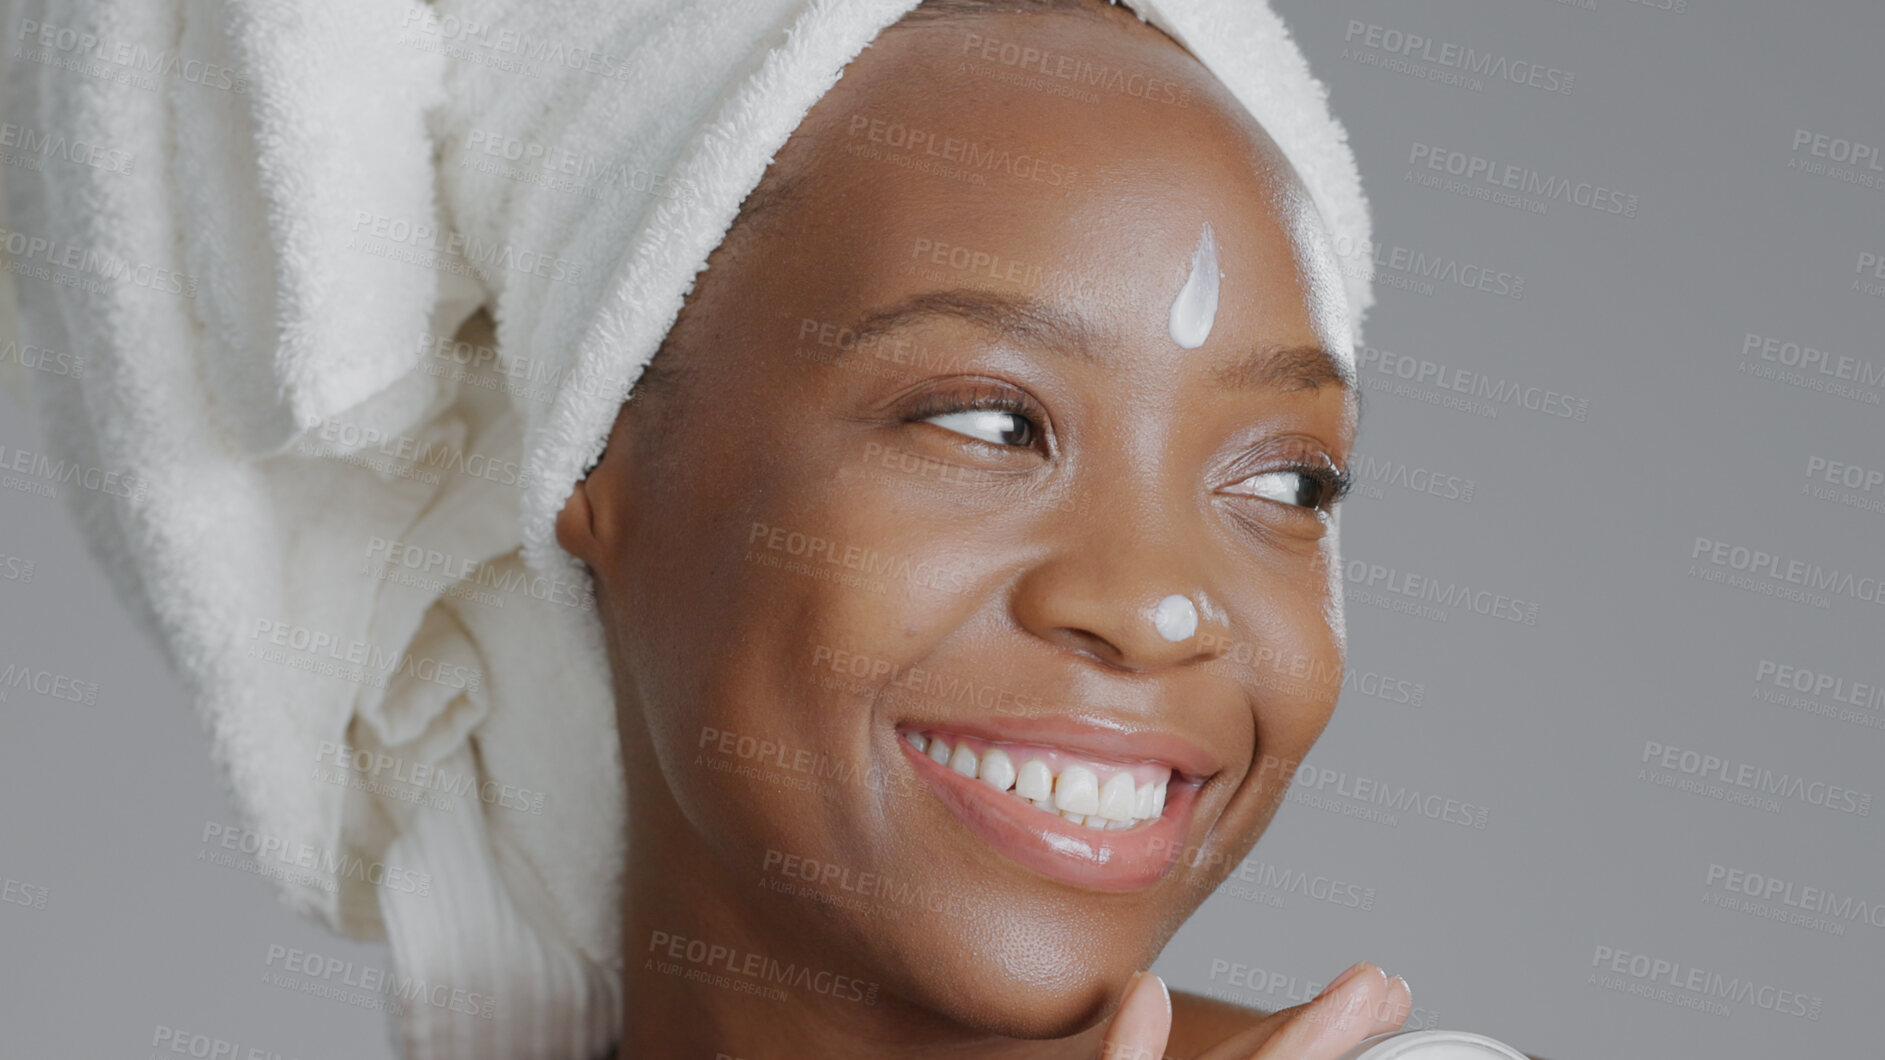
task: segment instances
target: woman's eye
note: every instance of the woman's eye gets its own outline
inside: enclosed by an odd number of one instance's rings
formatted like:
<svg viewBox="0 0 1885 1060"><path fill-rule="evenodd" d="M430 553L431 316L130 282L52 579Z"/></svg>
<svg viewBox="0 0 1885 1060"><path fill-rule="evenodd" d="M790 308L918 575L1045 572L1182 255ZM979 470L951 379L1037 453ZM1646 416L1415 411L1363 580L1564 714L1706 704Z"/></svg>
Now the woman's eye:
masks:
<svg viewBox="0 0 1885 1060"><path fill-rule="evenodd" d="M1320 471L1279 470L1257 474L1238 483L1230 492L1254 496L1306 509L1324 508L1332 505L1342 491L1335 473Z"/></svg>
<svg viewBox="0 0 1885 1060"><path fill-rule="evenodd" d="M925 420L949 430L998 445L1013 446L1032 446L1034 438L1034 424L1024 416L1013 412L983 409L951 412L930 417Z"/></svg>

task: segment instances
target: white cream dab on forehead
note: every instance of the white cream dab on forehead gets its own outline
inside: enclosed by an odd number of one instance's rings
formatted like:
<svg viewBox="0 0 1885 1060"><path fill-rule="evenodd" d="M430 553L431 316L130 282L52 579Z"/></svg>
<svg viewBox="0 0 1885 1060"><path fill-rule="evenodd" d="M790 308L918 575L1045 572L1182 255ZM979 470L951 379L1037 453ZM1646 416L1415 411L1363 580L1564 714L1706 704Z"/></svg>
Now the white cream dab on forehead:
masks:
<svg viewBox="0 0 1885 1060"><path fill-rule="evenodd" d="M1217 245L1210 223L1204 222L1197 247L1192 254L1190 274L1174 300L1169 314L1169 332L1173 341L1183 348L1192 349L1204 344L1212 329L1219 300L1219 271Z"/></svg>

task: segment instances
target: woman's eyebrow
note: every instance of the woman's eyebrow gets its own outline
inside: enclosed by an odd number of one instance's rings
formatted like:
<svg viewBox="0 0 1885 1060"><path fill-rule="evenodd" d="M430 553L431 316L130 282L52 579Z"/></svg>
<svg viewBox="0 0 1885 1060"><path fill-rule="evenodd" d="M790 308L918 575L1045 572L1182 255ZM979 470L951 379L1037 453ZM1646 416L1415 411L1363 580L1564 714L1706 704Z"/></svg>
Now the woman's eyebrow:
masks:
<svg viewBox="0 0 1885 1060"><path fill-rule="evenodd" d="M971 288L958 288L917 294L889 308L870 312L853 328L856 346L863 347L870 341L924 321L939 318L959 319L1036 346L1066 353L1097 363L1103 343L1095 330L1082 319L1034 298ZM1264 345L1213 372L1213 383L1224 389L1253 390L1318 389L1329 384L1354 393L1359 389L1351 366L1319 344Z"/></svg>
<svg viewBox="0 0 1885 1060"><path fill-rule="evenodd" d="M1345 361L1336 357L1320 344L1282 346L1261 346L1232 364L1221 367L1214 373L1214 381L1223 389L1268 390L1318 389L1329 384L1354 394L1359 389L1352 367Z"/></svg>
<svg viewBox="0 0 1885 1060"><path fill-rule="evenodd" d="M892 307L867 314L855 327L857 344L930 319L954 318L1037 345L1071 353L1089 360L1098 344L1096 332L1081 319L1036 299L973 288L960 288L920 293Z"/></svg>

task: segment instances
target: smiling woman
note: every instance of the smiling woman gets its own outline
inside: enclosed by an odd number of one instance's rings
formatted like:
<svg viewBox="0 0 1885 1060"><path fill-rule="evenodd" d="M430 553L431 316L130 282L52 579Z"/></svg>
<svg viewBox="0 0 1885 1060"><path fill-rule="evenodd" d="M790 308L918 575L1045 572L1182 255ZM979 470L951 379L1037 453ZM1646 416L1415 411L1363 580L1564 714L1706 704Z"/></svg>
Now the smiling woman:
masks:
<svg viewBox="0 0 1885 1060"><path fill-rule="evenodd" d="M873 1007L821 1000L816 1016L786 1023L745 997L630 964L624 986L626 1055L918 1055L969 1048L978 1056L1095 1057L1109 1031L1104 1013L1262 832L1335 703L1343 653L1334 513L1355 431L1350 320L1326 225L1282 152L1226 88L1171 38L1115 7L1059 4L1051 15L956 3L954 12L893 27L859 57L796 129L692 293L650 370L657 382L623 405L604 457L561 509L557 540L593 572L611 660L636 854L623 896L625 952L672 924L712 924L716 944L849 973L882 987ZM965 33L1041 55L1094 57L1183 88L1190 107L1100 106L987 74L961 61ZM850 134L859 115L942 142L1024 144L1075 178L970 183L857 155ZM951 897L956 919L908 916L751 885L775 851L893 885L917 881ZM1365 1016L1269 1023L1240 1041L1245 1056L1272 1030L1296 1043L1256 1055L1329 1058L1406 1017L1407 985L1373 972L1351 981ZM699 733L746 733L884 778L885 784L782 790L772 776L701 768ZM761 526L885 560L874 592L787 562ZM1170 1054L1187 1057L1261 1017L1179 994ZM1333 680L1287 684L1229 660L1234 644L1256 643ZM1025 269L919 268L937 243ZM1013 693L1005 711L950 692L973 686ZM835 323L835 352L802 348L823 321ZM1188 622L1159 624L1165 601L1187 609ZM836 651L872 665L834 674ZM1129 1048L1158 1049L1157 1032L1134 1037Z"/></svg>
<svg viewBox="0 0 1885 1060"><path fill-rule="evenodd" d="M435 5L363 5L318 26L236 1L216 17L162 7L96 15L101 35L218 47L257 63L285 47L343 56L308 82L270 67L247 97L101 107L47 70L30 106L70 109L128 144L212 143L138 186L31 183L9 203L26 224L112 234L121 257L203 274L205 298L175 305L104 285L22 313L55 348L100 349L107 370L47 387L67 452L149 476L147 508L79 497L89 532L200 697L259 850L308 850L282 888L343 932L387 939L400 972L402 1044L411 1057L921 1057L1335 1060L1408 1019L1409 986L1364 961L1303 1006L1269 1014L1175 992L1144 970L1264 833L1334 708L1345 668L1337 506L1348 489L1358 403L1353 358L1370 289L1369 220L1346 139L1280 21L1255 0L772 0L566 4L440 0ZM333 869L356 861L427 885L403 890ZM352 128L375 147L352 158L327 137ZM199 155L254 163L202 174Z"/></svg>

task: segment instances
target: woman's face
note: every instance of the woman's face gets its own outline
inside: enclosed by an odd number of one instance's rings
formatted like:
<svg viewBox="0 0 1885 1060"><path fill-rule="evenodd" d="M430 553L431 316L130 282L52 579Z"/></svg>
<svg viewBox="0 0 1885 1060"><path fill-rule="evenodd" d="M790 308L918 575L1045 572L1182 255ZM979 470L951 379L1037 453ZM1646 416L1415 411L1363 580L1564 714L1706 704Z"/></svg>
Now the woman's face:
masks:
<svg viewBox="0 0 1885 1060"><path fill-rule="evenodd" d="M892 29L852 64L774 162L789 189L716 253L671 337L675 377L625 405L605 457L558 523L562 543L594 569L615 667L638 864L693 864L695 873L667 883L763 936L772 953L883 985L883 999L1012 1037L1061 1037L1089 1025L1256 841L1335 704L1343 653L1330 469L1346 467L1355 426L1344 302L1321 222L1280 152L1192 57L1126 13L1100 8L1089 15L1005 15ZM1130 828L1077 822L918 753L910 734L969 746L981 770L997 748L1022 775L1035 757L1071 792L1070 769L1131 784ZM1191 349L1174 342L1171 318L1208 223L1217 247L1220 295L1207 339ZM1196 633L1168 640L1152 615L1174 593L1195 602ZM1142 789L1164 781L1163 811L1145 821ZM1101 68L1123 75L1091 84L1053 72Z"/></svg>

